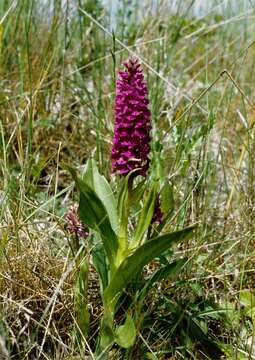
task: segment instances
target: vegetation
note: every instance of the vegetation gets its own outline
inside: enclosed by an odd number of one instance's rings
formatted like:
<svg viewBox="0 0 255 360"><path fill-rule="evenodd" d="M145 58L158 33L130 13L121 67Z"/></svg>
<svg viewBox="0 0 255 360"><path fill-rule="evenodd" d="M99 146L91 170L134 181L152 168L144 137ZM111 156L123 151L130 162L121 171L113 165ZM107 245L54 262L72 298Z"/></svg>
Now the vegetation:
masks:
<svg viewBox="0 0 255 360"><path fill-rule="evenodd" d="M98 0L83 0L63 2L59 0L1 0L0 5L0 216L0 358L23 359L177 359L255 359L255 278L254 274L255 240L254 212L255 196L255 161L254 42L255 14L251 2L230 0L224 8L218 0L209 2L205 14L194 14L196 1L113 1L112 10ZM117 73L123 61L134 55L141 61L148 87L152 126L152 149L150 171L156 179L169 184L162 205L167 207L167 219L162 229L158 226L143 230L148 238L162 230L162 235L193 228L193 235L161 252L128 282L122 293L122 284L114 301L114 314L110 326L114 337L107 343L103 355L98 346L105 310L104 286L102 274L102 254L98 250L98 235L81 228L79 232L72 231L66 219L69 208L79 201L79 192L94 199L98 192L86 182L91 174L110 186L116 198L121 185L125 188L111 172L111 153L113 133L115 88ZM95 222L89 218L90 202L80 200L80 214L81 221L93 228ZM130 210L133 218L142 212L145 204L141 201ZM135 221L131 220L128 225L134 230ZM83 174L83 180L77 180L76 174ZM136 194L142 194L142 183Z"/></svg>

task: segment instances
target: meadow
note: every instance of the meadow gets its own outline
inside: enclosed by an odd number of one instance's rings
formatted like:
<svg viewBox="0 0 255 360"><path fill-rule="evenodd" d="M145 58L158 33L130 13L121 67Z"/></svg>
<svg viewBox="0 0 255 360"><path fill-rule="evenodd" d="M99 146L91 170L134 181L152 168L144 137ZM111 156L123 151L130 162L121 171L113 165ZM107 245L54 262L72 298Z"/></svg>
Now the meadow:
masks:
<svg viewBox="0 0 255 360"><path fill-rule="evenodd" d="M79 0L0 0L0 360L43 359L57 360L100 359L128 360L209 359L255 359L255 115L254 87L255 77L255 3L251 0L208 1L208 7L200 11L196 0L121 1ZM128 58L139 59L147 86L151 118L150 167L148 180L134 179L132 186L112 173L111 156L114 130L116 81L120 70L124 70L123 62ZM111 227L115 220L110 212L116 196L123 234L117 239ZM152 225L154 206L160 190L162 209L166 211L163 224ZM79 233L68 224L67 214L76 214L76 203L80 203ZM139 262L153 240L157 238L161 250ZM120 252L113 247L126 236L127 249ZM171 248L162 247L162 240L171 242ZM137 262L142 270L136 271ZM118 286L111 285L112 278ZM108 222L104 225L104 213Z"/></svg>

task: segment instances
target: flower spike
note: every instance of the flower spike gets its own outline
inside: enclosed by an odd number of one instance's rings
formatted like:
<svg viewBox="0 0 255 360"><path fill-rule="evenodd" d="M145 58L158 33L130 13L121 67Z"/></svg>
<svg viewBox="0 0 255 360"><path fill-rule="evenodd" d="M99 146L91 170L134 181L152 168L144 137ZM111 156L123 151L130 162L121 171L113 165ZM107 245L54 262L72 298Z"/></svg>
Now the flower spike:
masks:
<svg viewBox="0 0 255 360"><path fill-rule="evenodd" d="M120 71L116 87L115 110L115 122L113 143L112 150L112 168L113 172L124 176L136 169L135 175L139 175L146 176L149 165L150 141L151 139L150 134L151 128L150 115L148 96L148 92L141 66L138 59L131 58L123 63L125 67L125 71Z"/></svg>

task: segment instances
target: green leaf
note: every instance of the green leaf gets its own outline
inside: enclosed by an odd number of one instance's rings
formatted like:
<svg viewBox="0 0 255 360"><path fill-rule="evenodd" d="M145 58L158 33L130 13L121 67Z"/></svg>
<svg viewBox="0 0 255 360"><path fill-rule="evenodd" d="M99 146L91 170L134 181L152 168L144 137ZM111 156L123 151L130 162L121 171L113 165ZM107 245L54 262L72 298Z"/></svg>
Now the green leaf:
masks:
<svg viewBox="0 0 255 360"><path fill-rule="evenodd" d="M124 348L130 348L134 344L136 337L136 330L133 319L132 318L130 315L127 315L125 322L125 323L117 328L115 333L116 337L115 339L118 344L119 345Z"/></svg>
<svg viewBox="0 0 255 360"><path fill-rule="evenodd" d="M151 223L152 218L154 213L155 203L157 194L158 184L159 183L155 182L154 183L150 190L146 196L144 202L143 208L142 208L136 228L134 235L134 238L131 244L131 248L135 248L139 243L141 243L143 236L148 229Z"/></svg>
<svg viewBox="0 0 255 360"><path fill-rule="evenodd" d="M99 173L96 163L94 159L89 159L87 162L82 178L85 183L93 189L105 207L112 227L115 232L118 233L118 223L117 204L111 187L104 176Z"/></svg>
<svg viewBox="0 0 255 360"><path fill-rule="evenodd" d="M104 315L101 321L100 328L99 340L97 346L96 351L96 355L100 355L105 352L108 347L114 342L115 338L113 328L113 319L110 313L106 315Z"/></svg>
<svg viewBox="0 0 255 360"><path fill-rule="evenodd" d="M126 213L124 206L127 201L128 197L128 181L129 175L125 177L121 179L120 178L119 186L117 206L119 217L120 219L124 216L121 214Z"/></svg>
<svg viewBox="0 0 255 360"><path fill-rule="evenodd" d="M137 169L133 169L128 175L121 179L119 183L118 202L117 209L118 207L118 212L120 219L127 216L127 215L129 211L128 207L133 204L132 203L132 198L134 195L134 191L136 191L136 187L134 190L132 189L133 185L133 175L139 170ZM140 184L144 184L143 180ZM137 188L140 185L138 184Z"/></svg>
<svg viewBox="0 0 255 360"><path fill-rule="evenodd" d="M90 187L73 173L74 178L77 186L80 192L79 215L82 221L88 226L94 230L98 231L101 236L106 254L112 269L115 267L114 263L118 248L118 240L116 235L111 226L107 212L103 204L93 189Z"/></svg>
<svg viewBox="0 0 255 360"><path fill-rule="evenodd" d="M91 251L93 260L93 263L100 278L101 284L101 288L104 289L107 287L108 283L108 265L106 261L106 257L104 249L101 243L96 244L98 245L93 246ZM98 236L100 236L99 233Z"/></svg>
<svg viewBox="0 0 255 360"><path fill-rule="evenodd" d="M182 258L171 263L158 270L150 277L141 291L139 295L139 300L141 301L148 293L154 284L163 280L170 277L170 276L175 275L183 268L186 263L188 259L186 258Z"/></svg>
<svg viewBox="0 0 255 360"><path fill-rule="evenodd" d="M93 173L92 160L89 158L86 163L84 170L82 174L82 180L89 186L93 189L94 189Z"/></svg>
<svg viewBox="0 0 255 360"><path fill-rule="evenodd" d="M128 225L129 207L129 188L132 184L130 182L130 178L131 174L130 174L124 178L120 183L118 201L118 211L120 224L119 229L119 242L121 250L123 253L125 251L127 247L128 237L127 229Z"/></svg>
<svg viewBox="0 0 255 360"><path fill-rule="evenodd" d="M131 204L132 206L136 206L140 201L145 191L146 180L144 179L141 181L140 181L132 191L131 196Z"/></svg>
<svg viewBox="0 0 255 360"><path fill-rule="evenodd" d="M110 303L129 283L142 269L145 265L165 251L173 244L181 241L187 238L193 231L194 227L188 227L188 228L178 231L160 236L153 239L145 243L133 252L134 253L126 258L116 271L104 293L105 301L110 304Z"/></svg>

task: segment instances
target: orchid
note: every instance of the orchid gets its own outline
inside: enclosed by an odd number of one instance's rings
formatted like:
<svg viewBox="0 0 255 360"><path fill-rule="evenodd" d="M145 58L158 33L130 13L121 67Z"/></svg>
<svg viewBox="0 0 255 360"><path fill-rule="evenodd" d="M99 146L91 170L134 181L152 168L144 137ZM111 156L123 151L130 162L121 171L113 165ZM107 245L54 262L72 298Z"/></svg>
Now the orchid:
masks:
<svg viewBox="0 0 255 360"><path fill-rule="evenodd" d="M115 343L124 348L129 348L134 344L136 337L136 326L135 319L132 315L132 308L126 310L123 323L117 326L115 316L126 289L137 276L142 276L144 266L170 248L174 243L182 241L192 234L193 226L173 232L161 233L166 223L168 209L172 206L168 183L163 185L161 194L159 180L149 173L150 157L151 127L148 92L141 66L137 58L131 58L124 62L125 71L120 71L116 86L115 111L115 123L111 155L112 165L112 172L117 175L114 184L109 184L105 177L100 174L94 159L89 159L81 177L77 176L76 170L69 168L80 194L79 208L78 213L82 222L90 229L91 236L87 239L91 244L93 264L99 275L101 294L104 310L101 322L96 351L96 355L103 355ZM140 289L140 296L133 295L138 301L142 301L154 283L154 279L161 280L173 273L180 271L188 259L182 258L166 265ZM85 320L84 337L88 332L87 316ZM129 227L131 216L134 226ZM86 290L86 278L83 273L85 285ZM90 266L83 265L84 270ZM158 230L150 231L158 226ZM135 214L134 208L139 209ZM160 209L163 204L164 211Z"/></svg>

